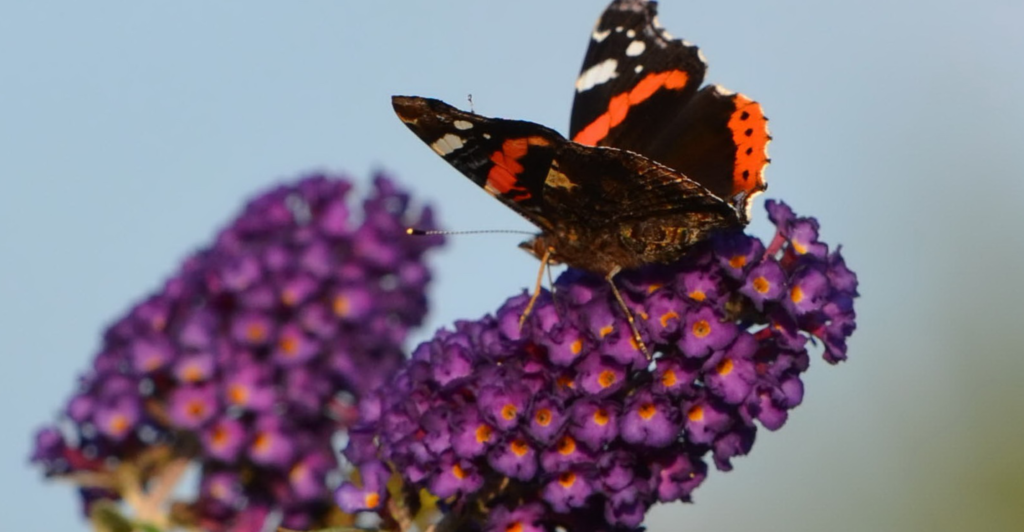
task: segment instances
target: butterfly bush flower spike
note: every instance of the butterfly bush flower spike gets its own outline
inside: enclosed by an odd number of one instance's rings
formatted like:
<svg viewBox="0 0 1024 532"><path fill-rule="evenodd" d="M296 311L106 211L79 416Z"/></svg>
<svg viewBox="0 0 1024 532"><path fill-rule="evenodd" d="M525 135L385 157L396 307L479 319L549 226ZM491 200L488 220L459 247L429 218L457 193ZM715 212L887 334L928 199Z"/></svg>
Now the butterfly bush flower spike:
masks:
<svg viewBox="0 0 1024 532"><path fill-rule="evenodd" d="M173 502L169 519L176 524L213 531L256 532L266 529L266 516L278 515L284 527L309 528L338 524L333 500L338 464L332 439L351 424L356 402L384 383L403 361L402 345L410 329L420 324L427 310L425 291L431 276L424 263L425 252L441 243L440 237L406 238L407 226L433 228L432 211L412 207L409 196L385 176L377 176L361 205L353 201L348 180L313 175L290 185L279 186L252 199L239 216L217 235L214 244L192 255L166 284L109 327L91 369L83 375L60 423L40 429L31 459L49 475L100 481L104 491L88 485L82 494L88 506L98 499L131 500L130 491L158 481L154 475L178 463L194 463L200 475L197 498ZM381 489L379 476L365 475L363 503L346 507L372 510L369 492ZM126 485L125 471L156 471L138 479L138 486Z"/></svg>
<svg viewBox="0 0 1024 532"><path fill-rule="evenodd" d="M777 431L803 398L802 376L814 350L831 363L846 359L846 339L855 328L856 277L836 250L800 229L818 224L793 213L784 203L767 202L777 229L771 247L736 230L696 246L683 260L671 265L655 265L622 274L623 297L642 319L638 327L655 356L651 364L635 364L607 342L605 327L621 311L603 278L571 269L555 281L556 297L542 296L522 330L504 325L518 320L526 295L512 297L496 313L474 321L459 321L417 348L393 381L363 405L365 414L345 453L370 471L363 478L379 475L380 464L386 463L412 487L423 488L442 498L450 520L480 511L469 530L636 530L650 506L658 502L688 501L707 474L709 463L724 471L732 469L732 458L749 453L759 427ZM368 509L365 499L388 496L371 482L359 487L348 483L337 492L337 502L349 510Z"/></svg>

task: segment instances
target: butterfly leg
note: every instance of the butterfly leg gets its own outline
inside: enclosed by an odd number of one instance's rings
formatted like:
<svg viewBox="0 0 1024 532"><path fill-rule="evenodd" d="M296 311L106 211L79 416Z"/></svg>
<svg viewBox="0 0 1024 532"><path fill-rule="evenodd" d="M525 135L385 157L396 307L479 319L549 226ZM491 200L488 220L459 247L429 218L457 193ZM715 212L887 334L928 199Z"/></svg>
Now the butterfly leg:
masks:
<svg viewBox="0 0 1024 532"><path fill-rule="evenodd" d="M625 302L617 288L613 280L614 277L621 269L617 267L607 275L606 278L617 301L624 312L635 342L638 347L647 359L651 361L652 357L641 337L635 323L635 319L631 310L626 306Z"/></svg>
<svg viewBox="0 0 1024 532"><path fill-rule="evenodd" d="M549 285L549 291L552 297L552 303L555 309L556 313L561 320L561 316L559 312L557 291L554 282L553 278L552 269L549 263L549 267L547 269L547 273Z"/></svg>
<svg viewBox="0 0 1024 532"><path fill-rule="evenodd" d="M520 317L519 322L519 329L521 330L525 322L532 310L539 296L544 273L548 266L549 260L553 250L549 247L545 252L541 259L541 265L537 276L534 290L527 306Z"/></svg>

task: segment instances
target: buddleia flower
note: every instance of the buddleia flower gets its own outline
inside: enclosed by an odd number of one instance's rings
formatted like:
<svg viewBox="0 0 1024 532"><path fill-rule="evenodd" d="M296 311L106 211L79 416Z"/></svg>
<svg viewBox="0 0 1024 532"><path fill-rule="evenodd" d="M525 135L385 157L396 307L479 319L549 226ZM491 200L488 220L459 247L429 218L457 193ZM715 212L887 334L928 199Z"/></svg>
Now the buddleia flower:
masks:
<svg viewBox="0 0 1024 532"><path fill-rule="evenodd" d="M387 177L377 175L367 196L357 204L346 179L317 175L261 193L206 247L191 255L161 289L144 298L106 330L91 369L82 376L60 422L41 429L31 458L47 475L68 477L82 483L87 509L101 499L140 500L142 487L173 481L187 463L199 470L199 489L191 499L164 501L162 516L141 515L214 531L260 531L268 515L279 515L282 525L295 528L326 526L337 512L332 502L339 465L332 440L350 424L355 403L384 383L402 363L404 342L411 328L420 324L427 310L425 292L431 276L424 262L425 252L441 243L440 237L406 238L405 229L411 225L427 229L434 227L431 209L413 207L410 196Z"/></svg>
<svg viewBox="0 0 1024 532"><path fill-rule="evenodd" d="M492 315L457 322L417 348L392 381L363 406L362 417L346 452L352 462L369 464L377 476L384 463L409 487L434 492L446 514L438 530L636 530L650 507L657 502L689 501L712 465L720 471L732 469L731 458L750 452L759 427L777 431L803 399L802 375L809 365L811 345L831 364L846 358L846 340L855 327L856 278L839 253L818 239L818 222L797 216L784 203L769 201L767 207L777 232L768 245L739 231L720 234L690 250L679 262L620 273L616 280L653 360L645 358L604 278L569 268L554 284L554 294L543 292L521 330L518 324L530 296L512 296ZM351 494L361 488L347 485L338 492L338 502L346 511L378 510L386 491L373 491L375 505L353 504Z"/></svg>

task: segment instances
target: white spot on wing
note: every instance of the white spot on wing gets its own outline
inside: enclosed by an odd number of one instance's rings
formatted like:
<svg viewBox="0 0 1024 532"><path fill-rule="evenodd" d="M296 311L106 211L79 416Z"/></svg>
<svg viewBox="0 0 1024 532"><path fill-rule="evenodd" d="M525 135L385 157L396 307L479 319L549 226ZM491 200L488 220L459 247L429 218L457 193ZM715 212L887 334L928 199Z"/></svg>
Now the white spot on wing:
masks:
<svg viewBox="0 0 1024 532"><path fill-rule="evenodd" d="M636 73L640 73L643 69L644 68L643 65L639 65L639 64L634 68L634 72Z"/></svg>
<svg viewBox="0 0 1024 532"><path fill-rule="evenodd" d="M634 57L638 56L644 52L646 45L642 40L635 40L630 43L626 49L625 54L630 57Z"/></svg>
<svg viewBox="0 0 1024 532"><path fill-rule="evenodd" d="M595 27L595 29L592 33L592 39L596 42L600 43L611 34L611 30L598 31Z"/></svg>
<svg viewBox="0 0 1024 532"><path fill-rule="evenodd" d="M470 122L462 120L455 120L453 123L454 127L459 130L470 130L474 125Z"/></svg>
<svg viewBox="0 0 1024 532"><path fill-rule="evenodd" d="M589 68L580 75L576 81L575 85L577 92L583 92L603 83L617 76L617 60L613 59L607 59Z"/></svg>
<svg viewBox="0 0 1024 532"><path fill-rule="evenodd" d="M430 145L433 150L441 156L445 156L461 148L464 144L462 138L452 133L448 133Z"/></svg>
<svg viewBox="0 0 1024 532"><path fill-rule="evenodd" d="M635 30L631 29L626 32L627 37L631 39L634 38L636 34Z"/></svg>
<svg viewBox="0 0 1024 532"><path fill-rule="evenodd" d="M712 85L712 88L718 95L723 96L731 96L736 94L735 91L732 91L726 88L721 85Z"/></svg>

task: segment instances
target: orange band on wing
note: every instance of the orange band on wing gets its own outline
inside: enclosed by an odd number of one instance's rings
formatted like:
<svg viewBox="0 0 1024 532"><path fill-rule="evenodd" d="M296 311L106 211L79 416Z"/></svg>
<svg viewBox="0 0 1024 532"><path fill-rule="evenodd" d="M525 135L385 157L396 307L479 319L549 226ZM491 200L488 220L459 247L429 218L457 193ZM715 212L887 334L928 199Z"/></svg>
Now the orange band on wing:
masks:
<svg viewBox="0 0 1024 532"><path fill-rule="evenodd" d="M680 90L686 86L689 78L685 71L677 70L648 74L629 91L618 94L609 100L608 110L581 130L572 140L581 144L596 145L607 136L610 130L624 120L632 106L642 103L662 88L670 90Z"/></svg>
<svg viewBox="0 0 1024 532"><path fill-rule="evenodd" d="M523 138L507 139L503 142L501 150L495 151L490 158L493 164L488 173L485 189L492 194L507 194L513 191L520 192L512 199L519 201L530 198L531 194L523 187L518 186L518 176L525 168L517 161L528 152L529 146L546 146L550 144L548 140L539 136L532 136Z"/></svg>
<svg viewBox="0 0 1024 532"><path fill-rule="evenodd" d="M513 172L502 166L496 165L489 170L487 181L487 189L492 190L500 194L506 194L516 187L517 180Z"/></svg>
<svg viewBox="0 0 1024 532"><path fill-rule="evenodd" d="M767 146L771 139L767 126L767 120L759 103L753 101L741 94L736 94L735 99L736 109L732 114L728 123L736 148L736 163L734 169L732 194L757 192L765 189L764 169L768 163Z"/></svg>

